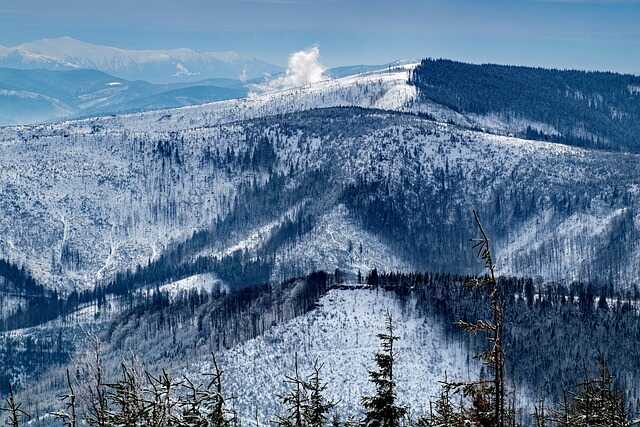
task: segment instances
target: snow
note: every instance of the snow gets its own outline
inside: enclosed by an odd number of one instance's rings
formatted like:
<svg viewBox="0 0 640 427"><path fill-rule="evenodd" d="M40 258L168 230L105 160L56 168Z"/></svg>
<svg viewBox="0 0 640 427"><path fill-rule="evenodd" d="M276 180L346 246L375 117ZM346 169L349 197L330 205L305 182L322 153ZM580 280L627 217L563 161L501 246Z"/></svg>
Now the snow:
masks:
<svg viewBox="0 0 640 427"><path fill-rule="evenodd" d="M213 274L208 273L206 274L199 274L161 286L159 290L167 293L172 297L174 297L180 293L183 292L197 291L202 292L202 291L211 292L216 289L220 289L223 285L221 281Z"/></svg>
<svg viewBox="0 0 640 427"><path fill-rule="evenodd" d="M184 60L204 58L214 58L220 60L230 61L238 56L233 52L209 52L202 54L190 49L152 50L130 50L88 43L65 36L57 38L46 38L33 42L21 44L17 48L22 50L60 60L74 63L80 66L92 65L99 69L111 69L115 71L129 62L141 64L165 61L175 58Z"/></svg>
<svg viewBox="0 0 640 427"><path fill-rule="evenodd" d="M354 273L360 272L365 274L374 268L384 271L407 271L412 270L411 265L398 257L375 235L362 229L357 222L352 218L344 205L340 205L321 217L315 227L301 239L279 250L276 256L276 264L273 274L273 280L282 280L287 276L283 270L294 265L304 268L300 273L321 270L333 271L335 268Z"/></svg>
<svg viewBox="0 0 640 427"><path fill-rule="evenodd" d="M280 72L281 68L254 58L244 57L233 51L211 52L202 52L184 48L160 50L131 50L88 43L68 37L47 38L15 46L0 49L0 62L8 62L11 66L52 69L93 69L115 74L126 78L160 82L175 81L176 77L192 77L205 72L202 78L217 77L237 78L243 72L251 78L260 78L266 73ZM176 74L176 64L182 65L189 72Z"/></svg>
<svg viewBox="0 0 640 427"><path fill-rule="evenodd" d="M36 326L3 332L1 334L9 337L34 336L41 332L49 332L56 331L60 329L73 328L82 331L89 331L107 324L119 314L120 314L125 306L114 297L110 296L104 306L100 308L95 304L91 303L82 305L72 312L68 313L66 316L57 318ZM82 337L76 337L76 339L82 339Z"/></svg>
<svg viewBox="0 0 640 427"><path fill-rule="evenodd" d="M409 67L400 68L345 77L340 79L323 80L316 83L290 89L276 90L248 98L223 101L168 110L164 110L66 122L44 126L28 126L13 128L17 130L36 130L40 133L56 132L63 129L67 132L83 135L91 132L92 126L98 124L114 131L124 130L138 132L142 131L165 132L218 125L237 121L327 107L348 106L401 110L415 97L415 89L407 83L409 75Z"/></svg>
<svg viewBox="0 0 640 427"><path fill-rule="evenodd" d="M546 264L547 279L561 282L582 281L589 281L589 263L596 256L599 246L608 242L607 235L610 226L625 213L625 209L601 208L588 213L576 213L566 218L558 219L551 211L546 211L515 230L508 240L497 245L497 264L499 273L505 275L535 276L539 268L538 261ZM549 238L552 234L558 243L553 249L548 246ZM536 254L544 255L549 252L553 252L543 257L542 262ZM546 262L549 256L553 257L553 262ZM630 268L628 273L631 278L634 274Z"/></svg>
<svg viewBox="0 0 640 427"><path fill-rule="evenodd" d="M350 111L351 121L341 127L312 112L299 116L279 116L286 113L332 106L356 106L415 111L415 89L406 82L413 65L322 81L292 89L274 91L254 97L169 110L40 125L0 128L0 166L3 172L0 181L0 256L27 266L39 280L59 289L88 288L111 277L115 273L155 259L169 244L187 239L194 231L208 227L215 218L227 215L238 189L253 182L265 182L269 173L218 168L202 164L204 149L240 152L250 149L249 135L261 135L273 141L278 158L273 171L287 173L291 166L301 167L301 173L333 167L338 181L345 184L388 177L395 192L407 193L411 185L437 189L436 175L447 167L463 178L463 195L487 202L499 188L512 188L517 182L529 182L548 198L548 187L590 186L605 194L611 185L634 180L639 156L615 154L479 132L454 125L426 120L417 116L376 111ZM277 253L278 264L273 278L282 278L282 266L290 262L305 267L339 267L354 271L378 264L386 269L411 269L374 233L365 232L329 195L312 233ZM205 248L203 254L225 255L237 250L257 251L281 219L282 212L274 212L259 228L235 231L233 243L225 247ZM82 269L57 272L51 262L59 258L64 237L82 255ZM162 161L154 152L154 144L168 140L179 141L182 165ZM515 247L507 250L505 271L518 272L526 253ZM565 257L564 269L581 270L573 261L582 262L588 254ZM556 238L551 224L534 237L543 242ZM567 241L579 241L579 233L567 232ZM298 182L294 173L286 188L295 188ZM359 242L368 242L362 256L358 255ZM165 215L169 206L175 206L175 215ZM630 267L629 278L637 268L637 262ZM630 197L638 198L637 191L630 188ZM353 248L347 251L351 239Z"/></svg>
<svg viewBox="0 0 640 427"><path fill-rule="evenodd" d="M437 321L420 317L416 312L415 302L402 306L390 292L363 289L333 290L321 299L318 308L307 314L272 328L264 335L222 353L218 358L224 373L224 385L227 395L235 396L234 406L246 419L254 419L256 410L261 420L271 419L281 408L276 395L285 392L284 375L291 375L295 358L297 354L301 374L308 375L315 359L323 363L322 378L328 383L327 396L337 401L340 414L357 415L361 396L372 391L367 381L367 371L374 367L373 356L380 346L376 334L383 331L386 313L390 312L397 328L396 335L400 336L397 346L398 357L395 371L397 376L399 402L410 405L414 415L427 411L429 399L439 391L438 381L443 379L446 372L449 379L464 380L475 378L479 371L477 362L467 357L467 349L458 342L447 339ZM204 358L202 369L207 369L208 364Z"/></svg>

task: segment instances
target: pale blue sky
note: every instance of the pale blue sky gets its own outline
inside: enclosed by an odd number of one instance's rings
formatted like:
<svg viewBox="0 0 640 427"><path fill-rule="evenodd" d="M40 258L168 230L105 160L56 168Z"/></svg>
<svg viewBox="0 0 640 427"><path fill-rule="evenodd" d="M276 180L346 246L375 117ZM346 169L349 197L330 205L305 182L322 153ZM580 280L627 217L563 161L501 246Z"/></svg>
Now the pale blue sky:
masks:
<svg viewBox="0 0 640 427"><path fill-rule="evenodd" d="M432 56L479 62L490 62L592 69L607 69L640 74L640 0L448 0L444 1L416 0L174 0L3 0L0 4L0 45L12 45L45 37L71 36L85 41L131 48L158 48L187 47L203 50L232 50L284 65L290 52L314 45L320 46L323 63L330 66L363 63L381 63L396 59Z"/></svg>

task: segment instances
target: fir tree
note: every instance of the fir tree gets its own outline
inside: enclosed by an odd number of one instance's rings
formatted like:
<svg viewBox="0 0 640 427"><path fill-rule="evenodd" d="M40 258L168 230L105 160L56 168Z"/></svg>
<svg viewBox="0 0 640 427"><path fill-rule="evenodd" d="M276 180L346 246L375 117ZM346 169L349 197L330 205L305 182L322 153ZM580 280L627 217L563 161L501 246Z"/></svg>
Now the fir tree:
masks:
<svg viewBox="0 0 640 427"><path fill-rule="evenodd" d="M394 333L393 319L389 313L387 313L386 326L386 333L377 334L381 342L381 349L375 356L377 369L369 371L370 382L375 386L376 391L375 395L362 397L362 401L365 411L364 425L372 427L396 427L400 425L400 421L407 414L407 409L396 404L396 385L394 375L394 364L396 356L394 352L394 342L400 339Z"/></svg>
<svg viewBox="0 0 640 427"><path fill-rule="evenodd" d="M313 366L313 372L304 384L304 387L307 394L307 398L303 407L303 416L305 425L311 427L321 427L328 424L328 416L329 412L336 404L332 401L328 401L324 396L327 385L323 383L320 378L320 372L322 367L316 359Z"/></svg>
<svg viewBox="0 0 640 427"><path fill-rule="evenodd" d="M295 360L294 376L286 376L285 382L291 386L291 390L286 394L280 397L282 402L285 407L285 414L277 417L276 424L282 427L304 427L304 409L307 403L304 386L304 382L299 376L297 355L296 353Z"/></svg>

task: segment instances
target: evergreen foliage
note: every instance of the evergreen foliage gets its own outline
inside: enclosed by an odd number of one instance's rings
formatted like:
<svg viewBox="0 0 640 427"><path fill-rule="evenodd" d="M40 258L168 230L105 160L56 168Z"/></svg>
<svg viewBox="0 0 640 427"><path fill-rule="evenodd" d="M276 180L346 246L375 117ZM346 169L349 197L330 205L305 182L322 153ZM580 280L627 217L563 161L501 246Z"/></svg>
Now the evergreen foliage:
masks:
<svg viewBox="0 0 640 427"><path fill-rule="evenodd" d="M370 382L375 386L375 394L370 396L366 396L362 398L362 404L365 410L365 415L362 424L369 427L396 427L401 425L401 420L407 413L407 409L401 406L396 403L396 385L394 377L394 363L396 356L394 349L394 342L400 339L394 333L394 328L393 319L388 312L386 322L386 331L377 335L381 342L381 347L380 351L376 353L375 358L377 368L369 371L369 376Z"/></svg>
<svg viewBox="0 0 640 427"><path fill-rule="evenodd" d="M631 420L626 406L624 394L616 386L604 360L601 356L599 362L600 375L596 378L587 380L578 384L576 391L569 393L569 397L565 396L562 405L559 409L552 411L552 415L547 418L542 414L536 419L548 421L552 424L562 427L590 426L597 427L625 427L637 424Z"/></svg>
<svg viewBox="0 0 640 427"><path fill-rule="evenodd" d="M640 77L606 72L590 72L570 70L561 70L488 64L476 65L441 59L423 59L413 72L410 81L416 85L422 99L433 101L463 113L488 114L498 114L515 120L522 119L546 124L557 130L560 134L548 134L528 127L521 135L533 139L544 139L583 147L640 152L640 97L633 88L640 86Z"/></svg>

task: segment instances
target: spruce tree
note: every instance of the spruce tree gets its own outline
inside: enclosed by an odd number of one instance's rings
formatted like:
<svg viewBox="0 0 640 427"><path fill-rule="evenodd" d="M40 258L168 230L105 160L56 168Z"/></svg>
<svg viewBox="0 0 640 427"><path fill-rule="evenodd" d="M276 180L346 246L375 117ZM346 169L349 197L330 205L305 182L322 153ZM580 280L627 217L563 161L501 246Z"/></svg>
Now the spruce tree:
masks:
<svg viewBox="0 0 640 427"><path fill-rule="evenodd" d="M316 360L313 366L313 372L304 384L304 388L306 392L307 397L303 406L303 417L305 425L311 427L321 427L328 424L329 418L329 412L335 405L335 403L326 399L324 395L327 385L323 383L320 378L320 372L323 366Z"/></svg>
<svg viewBox="0 0 640 427"><path fill-rule="evenodd" d="M569 402L564 404L562 408L554 413L550 418L557 426L568 427L588 426L599 427L625 427L633 425L637 425L637 421L631 423L626 407L624 393L617 388L603 358L599 357L600 377L586 381L578 385L578 390L572 396Z"/></svg>
<svg viewBox="0 0 640 427"><path fill-rule="evenodd" d="M281 427L304 427L304 416L303 414L304 408L307 403L304 386L304 382L299 375L297 355L296 353L295 361L294 376L286 376L285 382L291 386L290 391L279 397L285 407L285 414L277 417L276 424Z"/></svg>
<svg viewBox="0 0 640 427"><path fill-rule="evenodd" d="M392 316L387 312L386 327L386 333L377 334L381 342L381 349L375 356L377 369L369 371L370 382L375 386L376 391L374 395L370 396L366 396L362 398L362 404L365 410L365 417L362 424L369 427L396 427L400 425L400 421L407 414L407 409L396 404L396 385L394 375L394 364L396 356L394 352L394 342L400 339L394 333L394 328Z"/></svg>

